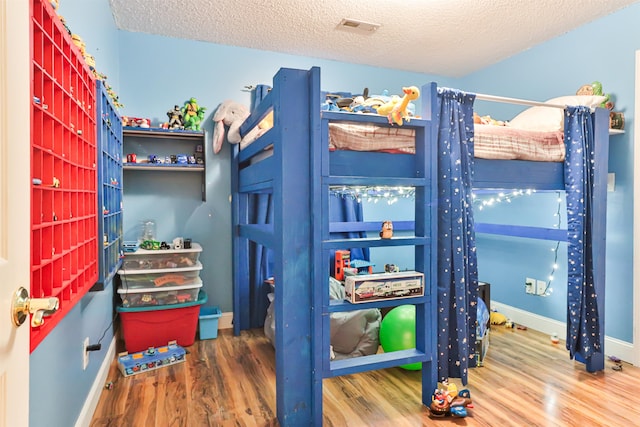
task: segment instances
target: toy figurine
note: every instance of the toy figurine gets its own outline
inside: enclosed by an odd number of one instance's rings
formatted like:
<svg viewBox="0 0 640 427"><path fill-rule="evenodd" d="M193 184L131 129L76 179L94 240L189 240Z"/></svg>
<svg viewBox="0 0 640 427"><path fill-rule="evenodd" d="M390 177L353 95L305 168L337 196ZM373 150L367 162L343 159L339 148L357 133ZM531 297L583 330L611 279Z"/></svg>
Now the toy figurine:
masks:
<svg viewBox="0 0 640 427"><path fill-rule="evenodd" d="M393 236L393 223L390 221L384 221L380 232L380 237L383 239L391 239Z"/></svg>
<svg viewBox="0 0 640 427"><path fill-rule="evenodd" d="M432 396L432 401L429 407L431 415L435 417L453 416L460 417L465 417L468 415L467 408L473 408L473 406L469 390L465 389L458 391L456 385L443 382L443 388L435 390ZM444 390L444 386L448 387Z"/></svg>
<svg viewBox="0 0 640 427"><path fill-rule="evenodd" d="M186 116L184 126L185 129L190 130L199 131L201 128L201 124L204 118L205 107L200 107L197 112L196 116Z"/></svg>
<svg viewBox="0 0 640 427"><path fill-rule="evenodd" d="M168 129L184 129L183 113L179 106L176 104L172 110L167 111L167 115L169 118Z"/></svg>
<svg viewBox="0 0 640 427"><path fill-rule="evenodd" d="M200 124L204 118L204 114L205 108L198 105L196 98L191 97L184 105L182 109L183 116L184 128L190 130L200 130Z"/></svg>
<svg viewBox="0 0 640 427"><path fill-rule="evenodd" d="M391 264L385 264L385 272L390 273L396 273L400 271L399 267L397 265Z"/></svg>

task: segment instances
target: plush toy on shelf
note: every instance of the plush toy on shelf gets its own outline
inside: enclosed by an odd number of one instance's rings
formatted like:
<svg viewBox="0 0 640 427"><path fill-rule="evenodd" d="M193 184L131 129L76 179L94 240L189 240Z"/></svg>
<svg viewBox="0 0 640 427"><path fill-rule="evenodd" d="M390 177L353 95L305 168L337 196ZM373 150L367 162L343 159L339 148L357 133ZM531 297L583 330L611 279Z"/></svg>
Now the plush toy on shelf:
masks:
<svg viewBox="0 0 640 427"><path fill-rule="evenodd" d="M407 107L410 101L413 101L418 99L420 95L419 89L415 86L403 87L403 91L404 95L401 99L397 98L392 98L392 100L378 107L376 112L380 115L387 116L390 124L394 123L401 127L403 123L403 119L410 121L410 115L408 114Z"/></svg>
<svg viewBox="0 0 640 427"><path fill-rule="evenodd" d="M182 109L184 129L197 131L200 130L200 126L202 121L204 117L205 108L198 105L196 98L191 97L188 101L186 101Z"/></svg>

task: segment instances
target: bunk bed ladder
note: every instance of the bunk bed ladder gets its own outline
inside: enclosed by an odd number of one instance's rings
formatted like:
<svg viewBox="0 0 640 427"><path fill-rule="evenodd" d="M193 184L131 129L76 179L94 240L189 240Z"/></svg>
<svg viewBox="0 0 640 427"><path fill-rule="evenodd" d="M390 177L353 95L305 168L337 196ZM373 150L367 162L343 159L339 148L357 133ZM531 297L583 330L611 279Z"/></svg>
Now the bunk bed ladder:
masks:
<svg viewBox="0 0 640 427"><path fill-rule="evenodd" d="M356 116L340 113L320 112L321 100L315 98L320 92L320 70L312 69L310 74L311 114L310 119L312 156L311 167L313 204L312 213L314 252L314 270L312 311L313 317L312 353L314 357L314 368L313 425L322 425L322 381L327 378L422 362L422 402L428 406L437 383L437 356L436 267L437 239L430 236L437 236L437 180L437 168L431 166L435 164L435 147L428 141L435 141L435 127L428 120L415 120L406 126L415 126L417 152L414 157L414 170L400 174L396 171L387 171L381 163L379 176L362 176L356 164L353 173L331 166L331 154L327 148L329 121L372 121L372 116ZM331 250L359 247L400 246L415 246L415 269L425 273L425 297L380 301L355 305L348 302L330 301L328 289L328 276ZM330 186L367 185L412 186L416 188L415 211L415 237L384 240L377 237L352 240L332 239L328 214L316 214L329 212ZM391 307L410 303L416 306L416 347L412 349L330 361L330 313L375 307ZM423 96L432 97L435 106L436 84L423 87ZM386 118L376 117L382 125L386 123ZM388 177L385 172L391 172Z"/></svg>

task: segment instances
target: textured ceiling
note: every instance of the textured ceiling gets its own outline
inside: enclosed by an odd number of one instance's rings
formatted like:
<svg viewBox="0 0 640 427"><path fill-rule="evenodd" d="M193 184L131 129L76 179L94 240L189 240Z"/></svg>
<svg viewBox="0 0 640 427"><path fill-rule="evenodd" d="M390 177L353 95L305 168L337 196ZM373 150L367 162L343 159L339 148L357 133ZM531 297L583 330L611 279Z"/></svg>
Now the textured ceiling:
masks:
<svg viewBox="0 0 640 427"><path fill-rule="evenodd" d="M569 31L581 25L609 14L639 0L371 0L362 1L342 0L161 0L109 0L117 27L124 30L270 51L454 77L459 77L483 68ZM378 30L364 34L345 30L337 26L343 18L381 24Z"/></svg>

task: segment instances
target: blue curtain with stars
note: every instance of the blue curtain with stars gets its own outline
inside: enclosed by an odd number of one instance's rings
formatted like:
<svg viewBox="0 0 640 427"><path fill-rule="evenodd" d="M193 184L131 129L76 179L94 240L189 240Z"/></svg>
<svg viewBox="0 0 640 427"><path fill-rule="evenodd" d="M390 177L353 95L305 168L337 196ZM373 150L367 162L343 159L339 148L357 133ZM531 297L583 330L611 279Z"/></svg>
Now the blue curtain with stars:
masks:
<svg viewBox="0 0 640 427"><path fill-rule="evenodd" d="M593 240L592 232L593 188L595 171L594 152L594 121L589 108L580 106L578 107L567 107L565 111L565 143L566 147L565 164L565 186L567 205L568 235L568 247L567 334L566 345L572 359L578 354L586 359L595 353L601 352L599 317L593 271L594 267Z"/></svg>
<svg viewBox="0 0 640 427"><path fill-rule="evenodd" d="M438 170L439 174L438 195L438 273L438 370L439 382L451 378L462 378L463 385L467 383L468 367L475 367L475 345L478 287L478 276L474 224L472 208L472 189L474 154L473 138L474 134L473 109L475 95L448 88L438 88Z"/></svg>

